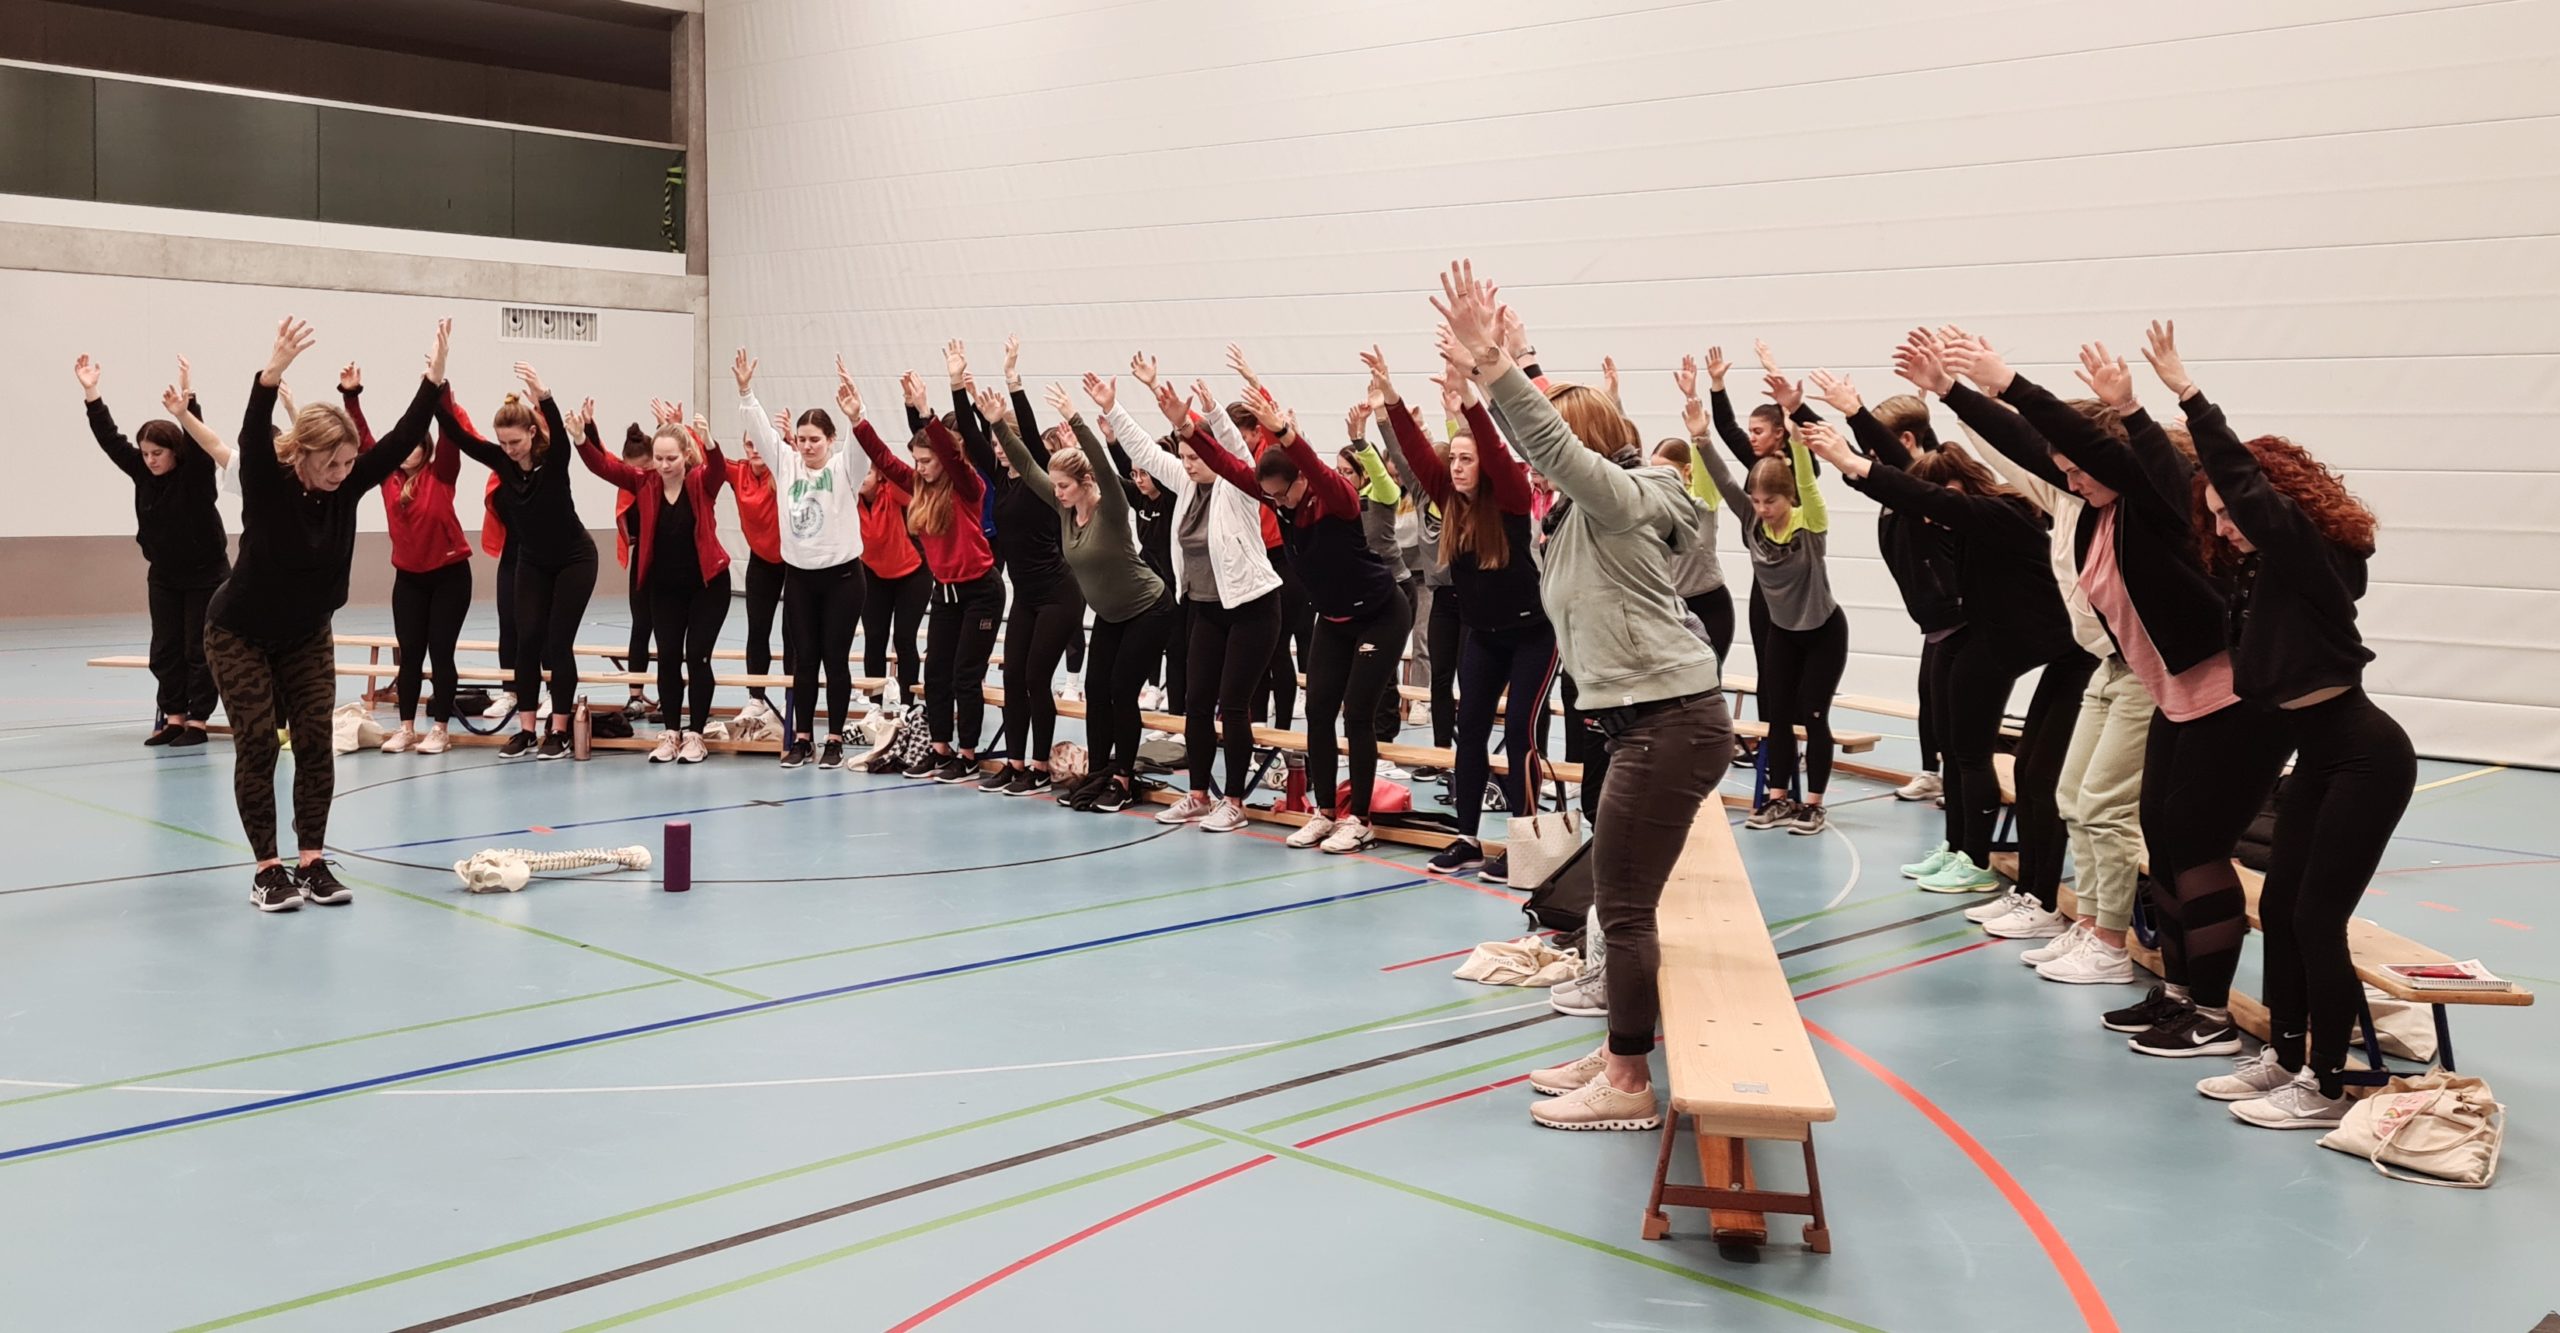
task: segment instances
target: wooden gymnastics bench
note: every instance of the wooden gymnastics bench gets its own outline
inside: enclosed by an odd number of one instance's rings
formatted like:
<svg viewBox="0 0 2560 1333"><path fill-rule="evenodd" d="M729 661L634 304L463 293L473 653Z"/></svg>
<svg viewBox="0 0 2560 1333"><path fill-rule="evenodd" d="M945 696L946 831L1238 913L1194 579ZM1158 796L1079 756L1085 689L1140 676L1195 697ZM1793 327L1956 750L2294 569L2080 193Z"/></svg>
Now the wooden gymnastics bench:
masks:
<svg viewBox="0 0 2560 1333"><path fill-rule="evenodd" d="M1711 1234L1717 1242L1760 1244L1767 1240L1769 1211L1806 1215L1803 1241L1814 1253L1830 1252L1811 1126L1836 1119L1836 1108L1727 822L1713 806L1695 821L1656 910L1661 952L1658 982L1671 1096L1642 1232L1646 1240L1661 1240L1671 1231L1665 1205L1709 1209ZM1763 1190L1755 1180L1747 1149L1752 1140L1801 1144L1807 1185L1801 1194ZM1668 1178L1682 1120L1693 1127L1703 1183L1674 1186Z"/></svg>

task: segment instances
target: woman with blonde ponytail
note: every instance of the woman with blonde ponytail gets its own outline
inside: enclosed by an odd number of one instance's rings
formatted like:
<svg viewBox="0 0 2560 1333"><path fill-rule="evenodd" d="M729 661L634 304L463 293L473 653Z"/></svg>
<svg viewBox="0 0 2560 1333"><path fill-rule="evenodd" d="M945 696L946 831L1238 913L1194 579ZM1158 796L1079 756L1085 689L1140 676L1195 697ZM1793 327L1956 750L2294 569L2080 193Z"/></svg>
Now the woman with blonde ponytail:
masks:
<svg viewBox="0 0 2560 1333"><path fill-rule="evenodd" d="M422 442L438 401L450 321L440 322L424 377L400 421L373 452L359 455L359 433L341 408L323 404L303 406L280 437L272 424L283 372L316 341L308 324L289 317L280 323L269 362L253 381L237 451L243 526L237 562L209 606L204 647L235 735L235 802L257 861L251 902L263 912L293 911L304 903L343 905L353 896L321 860L334 785L330 714L335 699L333 612L346 601L359 503ZM299 865L288 869L277 854L274 779L281 725L297 736L293 818Z"/></svg>

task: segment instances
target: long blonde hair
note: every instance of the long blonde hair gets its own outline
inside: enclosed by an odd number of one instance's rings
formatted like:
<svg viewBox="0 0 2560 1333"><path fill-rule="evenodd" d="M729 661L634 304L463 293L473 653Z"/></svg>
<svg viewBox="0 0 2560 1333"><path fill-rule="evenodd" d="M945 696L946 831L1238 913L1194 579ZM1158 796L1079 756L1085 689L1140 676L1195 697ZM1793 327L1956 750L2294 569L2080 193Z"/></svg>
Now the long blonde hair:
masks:
<svg viewBox="0 0 2560 1333"><path fill-rule="evenodd" d="M1590 387L1558 382L1546 391L1548 399L1576 437L1588 448L1604 457L1614 458L1624 450L1641 447L1641 433L1606 394Z"/></svg>
<svg viewBox="0 0 2560 1333"><path fill-rule="evenodd" d="M341 408L333 405L315 403L302 406L292 419L291 427L276 437L275 448L278 462L289 469L297 469L306 454L327 458L341 448L355 446L359 439L351 420Z"/></svg>

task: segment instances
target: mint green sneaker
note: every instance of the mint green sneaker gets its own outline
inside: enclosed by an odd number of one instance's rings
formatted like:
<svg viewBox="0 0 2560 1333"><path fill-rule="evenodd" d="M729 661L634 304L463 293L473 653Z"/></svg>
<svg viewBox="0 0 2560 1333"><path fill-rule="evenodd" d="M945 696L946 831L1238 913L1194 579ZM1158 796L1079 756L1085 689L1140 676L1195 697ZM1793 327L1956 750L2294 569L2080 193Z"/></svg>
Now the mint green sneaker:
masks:
<svg viewBox="0 0 2560 1333"><path fill-rule="evenodd" d="M1986 892L1998 889L1999 879L1995 872L1986 867L1976 866L1965 853L1958 852L1951 855L1939 870L1920 879L1917 885L1922 891L1936 893L1958 893Z"/></svg>
<svg viewBox="0 0 2560 1333"><path fill-rule="evenodd" d="M1948 863L1959 855L1946 841L1941 841L1920 860L1900 867L1900 873L1904 878L1921 879L1933 875L1944 869Z"/></svg>

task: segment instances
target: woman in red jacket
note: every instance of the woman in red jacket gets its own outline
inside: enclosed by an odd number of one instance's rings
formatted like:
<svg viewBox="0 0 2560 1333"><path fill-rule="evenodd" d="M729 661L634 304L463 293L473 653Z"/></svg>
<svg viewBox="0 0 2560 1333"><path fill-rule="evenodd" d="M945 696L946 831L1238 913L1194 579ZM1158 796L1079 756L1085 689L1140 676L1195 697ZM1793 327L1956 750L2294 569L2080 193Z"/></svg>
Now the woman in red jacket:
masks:
<svg viewBox="0 0 2560 1333"><path fill-rule="evenodd" d="M891 672L890 651L895 644L895 676L902 702L914 702L921 664L917 635L933 591L933 576L925 570L922 555L909 528L909 491L888 479L876 467L866 472L857 495L865 563L870 575L861 617L865 677L885 680Z"/></svg>
<svg viewBox="0 0 2560 1333"><path fill-rule="evenodd" d="M715 688L711 655L731 600L730 558L717 537L715 501L730 471L715 441L692 439L684 426L667 412L651 438L650 467L633 467L606 450L594 428L592 399L568 423L579 438L578 455L592 473L632 495L639 515L631 569L633 581L648 592L657 647L662 733L649 762L700 763L706 755L703 736ZM698 445L702 461L693 466L689 445Z"/></svg>
<svg viewBox="0 0 2560 1333"><path fill-rule="evenodd" d="M745 664L749 675L766 675L773 670L771 643L784 586L778 495L772 472L751 439L742 439L743 459L729 470L742 534L750 550L744 581L746 612ZM781 722L762 686L749 687L749 703L740 710L740 722L755 718L779 730ZM786 617L782 626L784 675L789 673L794 660L793 627Z"/></svg>
<svg viewBox="0 0 2560 1333"><path fill-rule="evenodd" d="M861 398L848 380L839 383L838 404L854 420L857 439L884 480L909 493L907 521L934 581L925 661L927 718L933 750L908 768L905 776L954 783L973 779L977 768L975 745L984 723L984 675L1003 617L1005 589L978 514L986 493L985 480L963 451L959 438L937 416L921 415L925 428L909 444L910 461L894 457L861 414ZM911 371L901 379L906 405L917 414L928 413L925 384Z"/></svg>
<svg viewBox="0 0 2560 1333"><path fill-rule="evenodd" d="M474 594L470 546L456 514L455 501L461 454L441 431L431 451L424 439L381 485L395 568L392 603L399 666L396 683L399 726L379 747L385 753L441 754L450 746L448 726L460 684L455 649ZM372 450L376 444L359 402L363 388L360 368L351 361L338 377L344 407L358 434L360 451ZM436 687L427 707L432 724L422 737L416 728L423 673L432 660Z"/></svg>

